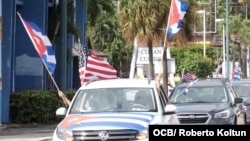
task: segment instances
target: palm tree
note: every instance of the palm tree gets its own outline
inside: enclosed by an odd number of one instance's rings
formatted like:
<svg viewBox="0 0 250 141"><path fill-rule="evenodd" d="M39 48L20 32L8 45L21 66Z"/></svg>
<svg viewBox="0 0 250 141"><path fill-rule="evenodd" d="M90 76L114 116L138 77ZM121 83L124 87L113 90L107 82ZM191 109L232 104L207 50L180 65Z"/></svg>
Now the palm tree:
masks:
<svg viewBox="0 0 250 141"><path fill-rule="evenodd" d="M158 0L137 0L135 1L129 0L125 6L121 8L120 14L119 17L119 22L122 32L123 37L128 40L132 41L136 37L140 40L139 46L143 46L145 45L148 47L149 51L149 78L154 78L153 59L152 46L153 48L153 42L156 44L161 44L161 37L162 31L159 29L165 26L167 15L166 9L167 11L169 8L169 3L164 1L165 2ZM163 18L159 18L157 17L165 17Z"/></svg>
<svg viewBox="0 0 250 141"><path fill-rule="evenodd" d="M121 8L119 19L119 24L121 28L123 37L127 40L133 41L136 36L140 42L139 46L147 45L149 52L149 78L154 78L153 59L152 47L158 45L162 45L165 33L161 29L166 27L170 5L171 1L153 0L128 0ZM168 41L174 41L178 45L182 45L186 43L191 39L192 35L193 24L196 18L195 14L196 10L196 0L189 0L190 7L183 22L183 28L174 38ZM167 93L167 72L164 73L163 81L165 90ZM163 64L167 65L166 62Z"/></svg>
<svg viewBox="0 0 250 141"><path fill-rule="evenodd" d="M250 30L249 28L250 24L250 20L244 18L241 14L238 14L234 16L230 16L229 24L230 38L230 39L235 46L236 46L235 51L232 51L233 55L232 56L232 62L239 61L242 66L243 77L246 77L247 72L246 67L247 67L246 63L246 59L247 53L246 55L248 45L250 44L249 37L250 39ZM239 51L236 50L240 49L239 50ZM239 28L240 27L242 28Z"/></svg>

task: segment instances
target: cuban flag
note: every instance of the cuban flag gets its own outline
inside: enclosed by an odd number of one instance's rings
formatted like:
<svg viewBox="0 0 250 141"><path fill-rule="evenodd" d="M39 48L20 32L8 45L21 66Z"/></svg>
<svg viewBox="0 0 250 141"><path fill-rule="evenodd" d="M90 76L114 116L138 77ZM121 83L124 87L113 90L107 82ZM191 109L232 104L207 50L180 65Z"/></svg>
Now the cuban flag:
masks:
<svg viewBox="0 0 250 141"><path fill-rule="evenodd" d="M172 38L181 28L181 21L183 20L184 16L185 15L189 5L188 3L181 0L172 0L171 3L171 4L168 20L167 31L166 31L169 37Z"/></svg>
<svg viewBox="0 0 250 141"><path fill-rule="evenodd" d="M232 72L232 79L238 81L241 79L241 75L240 77L241 73L241 70L237 68L234 68Z"/></svg>
<svg viewBox="0 0 250 141"><path fill-rule="evenodd" d="M46 68L49 72L51 74L53 74L56 66L56 61L54 52L53 47L49 39L48 38L36 24L32 22L29 22L25 20L18 14L30 38L38 54L42 60Z"/></svg>

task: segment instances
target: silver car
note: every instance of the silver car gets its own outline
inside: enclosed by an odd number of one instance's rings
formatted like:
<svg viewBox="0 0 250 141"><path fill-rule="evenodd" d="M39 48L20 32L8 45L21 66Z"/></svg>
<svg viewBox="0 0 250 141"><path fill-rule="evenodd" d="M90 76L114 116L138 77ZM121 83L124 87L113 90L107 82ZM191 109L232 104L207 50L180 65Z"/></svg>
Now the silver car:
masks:
<svg viewBox="0 0 250 141"><path fill-rule="evenodd" d="M184 83L176 86L174 90L170 96L170 101L177 106L178 111L177 113L179 120L181 124L192 124L190 125L198 124L202 125L203 124L217 124L215 125L222 124L230 125L237 124L245 124L244 115L245 117L245 111L243 107L243 100L232 87L230 81L223 79L217 79L213 80L202 80L198 81L192 86L188 83Z"/></svg>
<svg viewBox="0 0 250 141"><path fill-rule="evenodd" d="M250 79L243 79L239 81L232 81L232 84L233 86L240 96L241 97L243 98L244 103L244 107L246 111L246 123L249 124L250 124Z"/></svg>

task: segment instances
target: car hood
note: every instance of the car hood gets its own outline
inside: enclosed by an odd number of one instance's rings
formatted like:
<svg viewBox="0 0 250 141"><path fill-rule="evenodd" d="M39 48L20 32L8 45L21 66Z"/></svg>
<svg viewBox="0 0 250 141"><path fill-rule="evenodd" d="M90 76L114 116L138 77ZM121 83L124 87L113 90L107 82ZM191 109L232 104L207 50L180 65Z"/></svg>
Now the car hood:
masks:
<svg viewBox="0 0 250 141"><path fill-rule="evenodd" d="M143 130L148 129L148 125L153 122L156 117L157 117L155 113L101 113L103 114L98 113L94 114L78 114L70 115L66 116L64 120L57 126L60 128L70 130L98 130L107 129L105 130L111 129L109 130L116 129L126 129Z"/></svg>
<svg viewBox="0 0 250 141"><path fill-rule="evenodd" d="M226 103L188 103L186 104L179 104L175 105L177 106L177 113L206 113L214 111L219 111L226 108L227 106L228 108L228 104Z"/></svg>

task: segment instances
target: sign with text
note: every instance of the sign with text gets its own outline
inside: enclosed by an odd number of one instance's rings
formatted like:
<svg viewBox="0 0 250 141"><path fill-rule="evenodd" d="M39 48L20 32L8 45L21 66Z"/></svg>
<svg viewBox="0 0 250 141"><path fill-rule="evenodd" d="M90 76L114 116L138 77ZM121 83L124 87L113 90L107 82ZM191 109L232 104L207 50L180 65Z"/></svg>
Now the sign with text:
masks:
<svg viewBox="0 0 250 141"><path fill-rule="evenodd" d="M163 138L176 137L220 137L218 136L224 137L222 136L229 137L248 137L250 136L249 132L250 126L248 125L150 125L149 128L149 141L164 140Z"/></svg>
<svg viewBox="0 0 250 141"><path fill-rule="evenodd" d="M143 48L145 47L141 48L138 48L137 57L136 65L137 64L149 64L149 56L148 47ZM154 63L160 60L161 60L162 54L162 47L153 47L153 59Z"/></svg>

